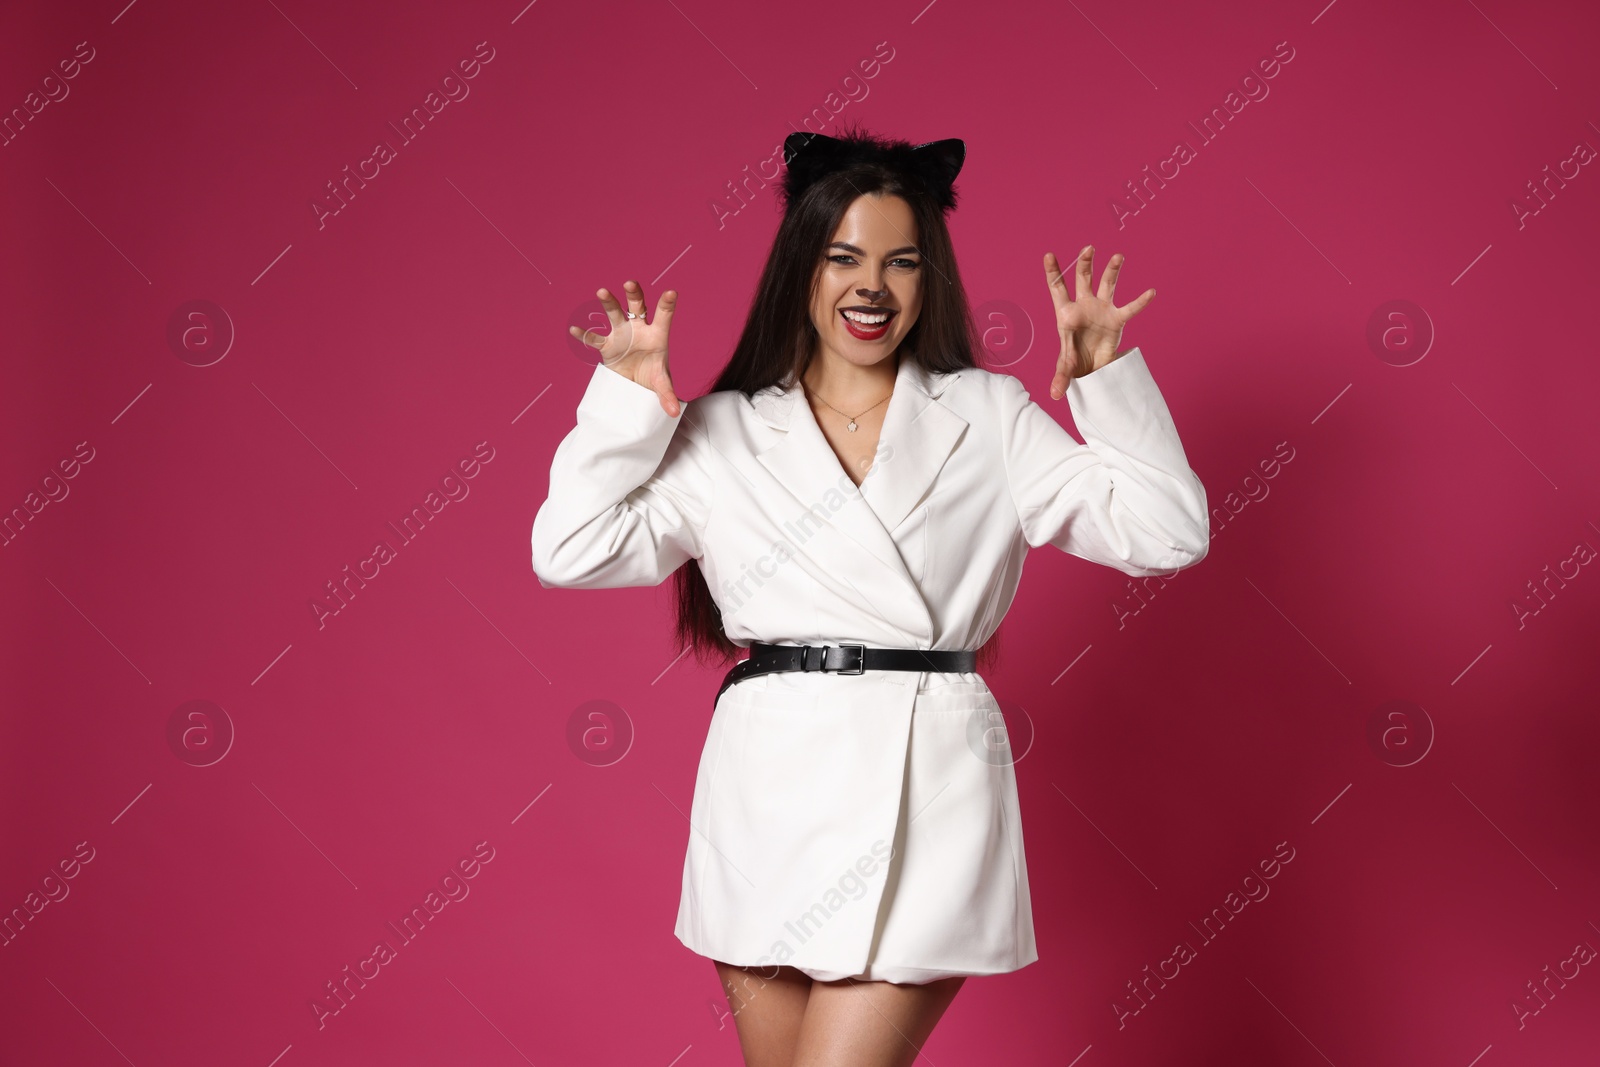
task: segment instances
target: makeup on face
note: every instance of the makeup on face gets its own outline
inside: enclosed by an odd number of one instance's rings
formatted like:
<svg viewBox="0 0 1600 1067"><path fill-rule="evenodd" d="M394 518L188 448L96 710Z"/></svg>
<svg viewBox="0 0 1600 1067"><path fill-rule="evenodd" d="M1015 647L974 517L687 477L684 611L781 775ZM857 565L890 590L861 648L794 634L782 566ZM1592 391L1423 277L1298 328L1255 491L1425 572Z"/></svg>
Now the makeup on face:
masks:
<svg viewBox="0 0 1600 1067"><path fill-rule="evenodd" d="M837 357L859 365L874 364L894 352L917 321L921 307L923 255L916 243L918 230L913 210L903 198L895 195L862 194L846 209L821 255L811 308L811 318L820 335L820 344Z"/></svg>

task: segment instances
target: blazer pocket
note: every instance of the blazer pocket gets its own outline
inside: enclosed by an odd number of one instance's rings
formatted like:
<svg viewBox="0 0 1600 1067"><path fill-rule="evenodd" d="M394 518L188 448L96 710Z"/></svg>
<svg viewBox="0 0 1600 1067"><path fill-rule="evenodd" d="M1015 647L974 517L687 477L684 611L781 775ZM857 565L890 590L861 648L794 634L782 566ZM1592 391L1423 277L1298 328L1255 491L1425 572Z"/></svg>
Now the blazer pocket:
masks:
<svg viewBox="0 0 1600 1067"><path fill-rule="evenodd" d="M895 529L892 536L908 570L919 583L925 581L932 568L933 558L931 504L923 504L911 512Z"/></svg>

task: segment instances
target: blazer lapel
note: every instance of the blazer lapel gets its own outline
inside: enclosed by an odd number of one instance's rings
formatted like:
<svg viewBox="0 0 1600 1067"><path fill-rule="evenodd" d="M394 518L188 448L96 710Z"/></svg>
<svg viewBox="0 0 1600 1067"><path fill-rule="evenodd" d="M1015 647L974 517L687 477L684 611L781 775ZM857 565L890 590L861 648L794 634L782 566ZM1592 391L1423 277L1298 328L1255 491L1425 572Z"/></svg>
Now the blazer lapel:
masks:
<svg viewBox="0 0 1600 1067"><path fill-rule="evenodd" d="M892 449L888 458L875 463L860 489L885 530L894 531L925 497L968 423L936 399L960 374L930 375L908 360L900 361L895 388L881 431L879 450Z"/></svg>
<svg viewBox="0 0 1600 1067"><path fill-rule="evenodd" d="M958 375L930 375L910 360L901 358L879 441L879 455L860 488L855 488L818 425L800 384L792 379L756 392L750 399L753 407L767 425L777 431L776 441L756 458L796 499L796 522L809 510L827 520L881 566L886 578L910 589L925 616L926 605L890 534L924 497L968 423L935 398Z"/></svg>

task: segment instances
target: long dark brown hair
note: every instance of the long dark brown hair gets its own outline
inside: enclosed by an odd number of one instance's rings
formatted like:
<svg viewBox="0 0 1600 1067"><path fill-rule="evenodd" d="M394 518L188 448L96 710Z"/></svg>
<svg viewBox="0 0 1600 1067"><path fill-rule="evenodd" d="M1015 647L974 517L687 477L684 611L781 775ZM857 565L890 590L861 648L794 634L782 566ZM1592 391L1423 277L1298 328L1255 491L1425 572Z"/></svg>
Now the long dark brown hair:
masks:
<svg viewBox="0 0 1600 1067"><path fill-rule="evenodd" d="M707 392L738 390L748 397L793 375L798 381L808 369L819 336L810 317L810 304L829 244L848 207L861 195L898 196L909 204L917 227L916 244L923 258L922 301L919 316L900 344L897 355L935 373L978 367L975 356L982 348L958 269L943 210L919 178L882 163L856 163L817 178L796 201L787 205L756 287L742 333L730 358ZM699 663L725 666L737 659L741 649L723 631L721 616L697 559L691 559L674 573L676 604L675 638L680 648L692 646ZM998 651L994 637L979 650L979 668L991 667ZM881 145L898 144L855 129L848 135Z"/></svg>

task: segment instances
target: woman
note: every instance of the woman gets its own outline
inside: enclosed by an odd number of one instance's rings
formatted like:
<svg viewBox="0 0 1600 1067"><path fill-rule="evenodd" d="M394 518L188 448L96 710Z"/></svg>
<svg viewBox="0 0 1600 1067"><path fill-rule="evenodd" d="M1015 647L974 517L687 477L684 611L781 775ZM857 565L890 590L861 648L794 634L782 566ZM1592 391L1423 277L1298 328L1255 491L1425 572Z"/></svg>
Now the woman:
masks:
<svg viewBox="0 0 1600 1067"><path fill-rule="evenodd" d="M1078 257L1074 297L1053 254L1043 260L1062 345L1049 395L1067 399L1085 444L1080 445L1010 376L984 370L944 215L952 209L965 146L955 138L916 146L856 132L839 139L795 133L786 141L785 211L734 354L704 397L680 402L666 362L677 292L664 292L650 321L642 287L626 282L627 311L601 288L611 333L571 330L601 353L571 431L555 450L548 497L532 523L532 565L543 587L652 586L676 574L678 635L703 658L752 652L722 680L697 773L676 934L689 949L716 961L748 1065L909 1064L966 977L1015 971L1037 959L1015 778L998 704L975 667L1013 599L1028 548L1046 544L1133 575L1170 574L1203 558L1209 545L1205 495L1139 349L1117 350L1124 324L1153 298L1151 289L1120 309L1112 304L1120 254L1091 293L1092 247Z"/></svg>

